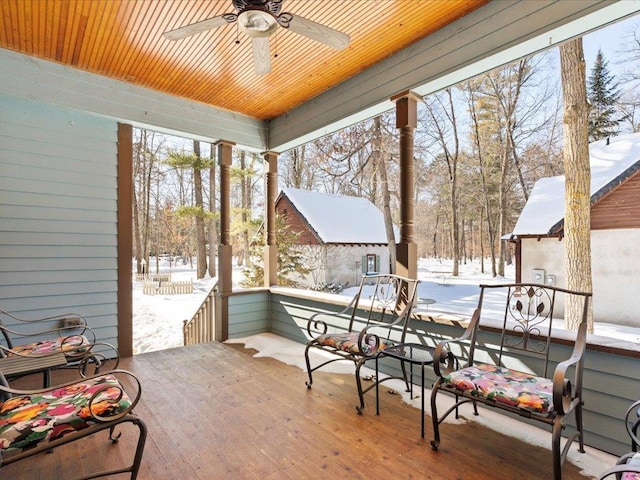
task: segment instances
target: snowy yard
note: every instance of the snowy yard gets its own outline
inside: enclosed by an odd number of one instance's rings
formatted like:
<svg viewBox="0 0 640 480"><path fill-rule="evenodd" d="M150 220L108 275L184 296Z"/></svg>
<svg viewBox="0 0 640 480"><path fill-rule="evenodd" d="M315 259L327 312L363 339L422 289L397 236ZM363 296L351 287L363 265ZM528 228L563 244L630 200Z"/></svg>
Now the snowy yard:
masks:
<svg viewBox="0 0 640 480"><path fill-rule="evenodd" d="M164 295L143 295L141 282L134 282L133 301L133 330L134 354L176 347L183 344L182 329L183 321L192 317L203 301L216 279L207 278L196 281L195 268L179 262L170 266L168 261L160 260L160 272L170 272L173 281L194 280L194 294ZM433 299L437 302L428 306L428 312L434 316L439 312L458 314L463 318L468 318L477 304L479 291L478 285L484 283L497 283L514 281L514 266L507 266L505 278L492 278L490 273L480 273L480 264L476 261L460 265L460 275L456 278L451 276L452 264L451 260L419 259L418 276L421 281L417 297ZM595 335L590 335L589 340L602 345L626 346L635 349L640 342L640 330L602 323L595 323ZM234 284L238 284L242 278L242 269L236 267L233 274ZM351 296L355 293L357 286L343 290L342 295ZM485 269L490 272L490 265L486 261Z"/></svg>
<svg viewBox="0 0 640 480"><path fill-rule="evenodd" d="M163 259L159 265L160 273L170 273L173 281L194 280L194 294L164 295L143 295L141 282L134 282L133 301L133 312L134 354L170 348L182 345L182 326L185 319L191 318L202 302L216 280L209 277L196 281L195 268L178 262L170 266L168 261ZM457 279L451 276L452 262L427 259L419 259L418 275L422 282L419 286L419 298L428 298L436 300L436 304L428 306L430 311L445 311L465 316L471 314L477 303L478 285L484 282L513 281L513 267L509 267L506 278L492 279L490 274L481 274L479 262L460 265L460 275ZM236 286L242 278L242 269L235 267L233 277ZM357 286L343 290L342 295L351 296L356 292ZM155 268L152 263L151 273L155 273ZM490 269L488 262L484 267Z"/></svg>

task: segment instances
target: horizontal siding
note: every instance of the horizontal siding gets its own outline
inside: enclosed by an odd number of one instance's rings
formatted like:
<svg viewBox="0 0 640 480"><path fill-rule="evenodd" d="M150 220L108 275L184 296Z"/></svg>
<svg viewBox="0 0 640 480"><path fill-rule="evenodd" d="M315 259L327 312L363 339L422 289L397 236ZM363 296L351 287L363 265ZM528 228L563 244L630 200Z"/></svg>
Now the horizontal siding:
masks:
<svg viewBox="0 0 640 480"><path fill-rule="evenodd" d="M629 443L623 420L625 412L631 403L640 398L640 359L607 353L588 348L586 355L583 386L584 410L585 443L590 446L616 455L620 455L629 451ZM308 318L316 312L336 313L344 307L305 298L300 298L277 293L273 293L271 301L271 327L270 332L302 343L306 342L305 326ZM462 327L422 320L411 319L407 341L421 343L434 347L441 339L454 338L462 334ZM482 332L479 341L480 349L484 355L496 358L495 346L499 343L498 335L488 332ZM572 352L569 346L554 343L550 353L551 365L553 369L558 361L568 358ZM509 361L533 370L541 365L540 359L511 354ZM386 358L381 363L381 371L390 374L398 374L400 370L399 362ZM435 379L432 368L426 368L425 373L425 383L430 386ZM419 384L420 368L414 368L414 383ZM567 427L567 432L572 432L574 428L572 417ZM339 319L331 323L335 325L343 324ZM531 424L540 427L540 423L528 421Z"/></svg>
<svg viewBox="0 0 640 480"><path fill-rule="evenodd" d="M228 333L229 338L240 338L261 333L268 332L269 312L269 296L267 292L259 292L254 294L248 294L232 295L228 298L229 302L228 307L229 328Z"/></svg>
<svg viewBox="0 0 640 480"><path fill-rule="evenodd" d="M97 116L50 106L41 103L0 95L0 191L0 308L24 318L33 318L73 312L84 316L102 341L117 344L117 122Z"/></svg>
<svg viewBox="0 0 640 480"><path fill-rule="evenodd" d="M71 236L66 232L42 232L23 231L19 232L4 232L3 235L5 242L20 245L40 245L46 241L48 245L67 245L80 246L88 244L96 246L104 246L117 247L116 242L118 240L110 236L99 235L94 232L90 233L78 233Z"/></svg>
<svg viewBox="0 0 640 480"><path fill-rule="evenodd" d="M315 313L322 312L329 314L335 314L344 308L344 306L323 304L305 299L294 298L282 295L272 294L270 314L271 314L270 328L270 332L302 343L306 343L307 338L305 334L306 323L308 318ZM345 321L335 321L331 326L341 325L344 329Z"/></svg>
<svg viewBox="0 0 640 480"><path fill-rule="evenodd" d="M638 213L640 210L640 171L637 171L632 177L617 187L608 195L603 198L594 205L591 210L591 228L595 230L604 229L640 228L640 216Z"/></svg>

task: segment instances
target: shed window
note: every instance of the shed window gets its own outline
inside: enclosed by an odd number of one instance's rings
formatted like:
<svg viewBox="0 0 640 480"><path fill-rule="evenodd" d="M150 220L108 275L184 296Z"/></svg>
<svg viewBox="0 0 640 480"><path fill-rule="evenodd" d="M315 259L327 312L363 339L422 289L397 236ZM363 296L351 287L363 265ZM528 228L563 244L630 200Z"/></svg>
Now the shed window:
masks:
<svg viewBox="0 0 640 480"><path fill-rule="evenodd" d="M363 274L370 274L379 273L380 259L379 255L373 254L367 254L362 257L362 268Z"/></svg>

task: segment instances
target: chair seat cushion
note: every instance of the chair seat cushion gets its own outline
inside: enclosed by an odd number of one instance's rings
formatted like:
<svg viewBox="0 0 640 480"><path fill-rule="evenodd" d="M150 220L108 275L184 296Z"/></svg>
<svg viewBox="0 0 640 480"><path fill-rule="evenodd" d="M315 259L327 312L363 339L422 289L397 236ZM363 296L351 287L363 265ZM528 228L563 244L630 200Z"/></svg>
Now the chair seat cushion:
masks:
<svg viewBox="0 0 640 480"><path fill-rule="evenodd" d="M98 422L92 415L107 417L115 415L125 410L132 404L118 380L112 375L103 375L64 387L37 394L11 397L0 405L0 451L22 449L35 445L43 440L52 441L74 431L82 430Z"/></svg>
<svg viewBox="0 0 640 480"><path fill-rule="evenodd" d="M553 403L552 396L553 382L549 379L493 365L477 365L454 371L445 378L445 386L467 392L474 396L490 400L544 415L550 415L553 411Z"/></svg>
<svg viewBox="0 0 640 480"><path fill-rule="evenodd" d="M640 480L640 472L626 472L621 475L621 480ZM637 468L640 468L640 453L637 453L626 461L626 465L632 465Z"/></svg>
<svg viewBox="0 0 640 480"><path fill-rule="evenodd" d="M44 355L62 351L67 353L71 356L86 351L90 348L90 344L87 338L82 335L71 335L73 336L63 337L16 346L10 350L14 352L23 355Z"/></svg>
<svg viewBox="0 0 640 480"><path fill-rule="evenodd" d="M332 347L339 350L355 355L361 355L370 356L394 344L394 343L388 340L389 339L380 338L380 343L376 352L375 349L375 341L372 341L364 346L363 352L361 352L358 344L359 332L351 332L345 333L325 334L318 337L316 341L319 345Z"/></svg>

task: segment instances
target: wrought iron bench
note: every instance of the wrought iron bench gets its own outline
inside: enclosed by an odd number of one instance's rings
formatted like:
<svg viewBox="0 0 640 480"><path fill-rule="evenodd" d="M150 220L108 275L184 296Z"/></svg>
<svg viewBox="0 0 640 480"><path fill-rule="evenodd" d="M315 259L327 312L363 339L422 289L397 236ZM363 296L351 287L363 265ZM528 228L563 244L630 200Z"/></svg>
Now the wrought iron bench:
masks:
<svg viewBox="0 0 640 480"><path fill-rule="evenodd" d="M356 408L360 415L364 409L364 394L376 386L378 379L364 390L360 373L361 368L368 360L374 360L377 353L388 346L404 342L411 312L415 301L418 281L391 274L363 276L358 291L345 309L333 314L321 312L315 314L308 320L307 333L310 338L305 349L305 357L308 375L307 388L311 388L313 381L313 372L333 362L344 360L353 362L355 366L355 376L359 399L359 404ZM318 349L332 354L332 358L312 367L309 354L311 349ZM408 386L404 362L402 365L403 379ZM400 377L386 377L384 381Z"/></svg>
<svg viewBox="0 0 640 480"><path fill-rule="evenodd" d="M130 473L132 479L137 478L148 430L142 420L132 412L139 400L141 391L140 383L134 375L122 370L114 370L103 374L85 378L73 382L42 390L23 391L10 388L4 376L0 372L0 477L3 466L28 458L108 429L110 441L117 443L122 432L116 434L115 429L126 422L137 426L139 430L137 445L130 465L101 472L95 472L81 478L86 479L126 473ZM135 395L127 394L124 381L134 385ZM94 455L101 455L97 450Z"/></svg>
<svg viewBox="0 0 640 480"><path fill-rule="evenodd" d="M632 451L621 456L617 461L615 466L605 471L599 476L599 480L615 475L615 478L619 480L640 480L640 453L637 452L640 441L637 434L638 428L640 424L640 400L633 403L628 409L625 416L625 426L630 438Z"/></svg>
<svg viewBox="0 0 640 480"><path fill-rule="evenodd" d="M436 380L432 389L431 403L434 437L430 444L435 451L440 445L440 425L446 417L465 403L472 403L476 416L478 403L544 423L552 429L553 479L560 480L562 464L572 443L577 440L580 452L584 452L582 420L582 382L590 294L532 284L504 284L500 285L481 285L479 303L465 332L461 337L440 342L434 353L434 368ZM569 301L580 310L582 315L569 358L555 359L550 358L552 321ZM454 405L439 415L436 399L442 391L455 397ZM575 418L575 430L561 449L561 436L567 420L572 413ZM497 323L487 324L489 306L497 301L501 305ZM492 348L486 345L480 330L481 325L498 335L498 341L491 339Z"/></svg>
<svg viewBox="0 0 640 480"><path fill-rule="evenodd" d="M95 332L88 326L86 320L83 316L72 313L34 319L25 319L0 309L0 358L9 357L21 357L27 360L31 357L36 356L40 357L50 355L54 356L61 352L65 354L66 364L62 367L70 367L77 368L82 376L100 372L101 368L110 369L116 369L119 362L119 354L117 349L110 344L97 341ZM5 322L12 322L11 328ZM46 376L44 386L47 386Z"/></svg>

